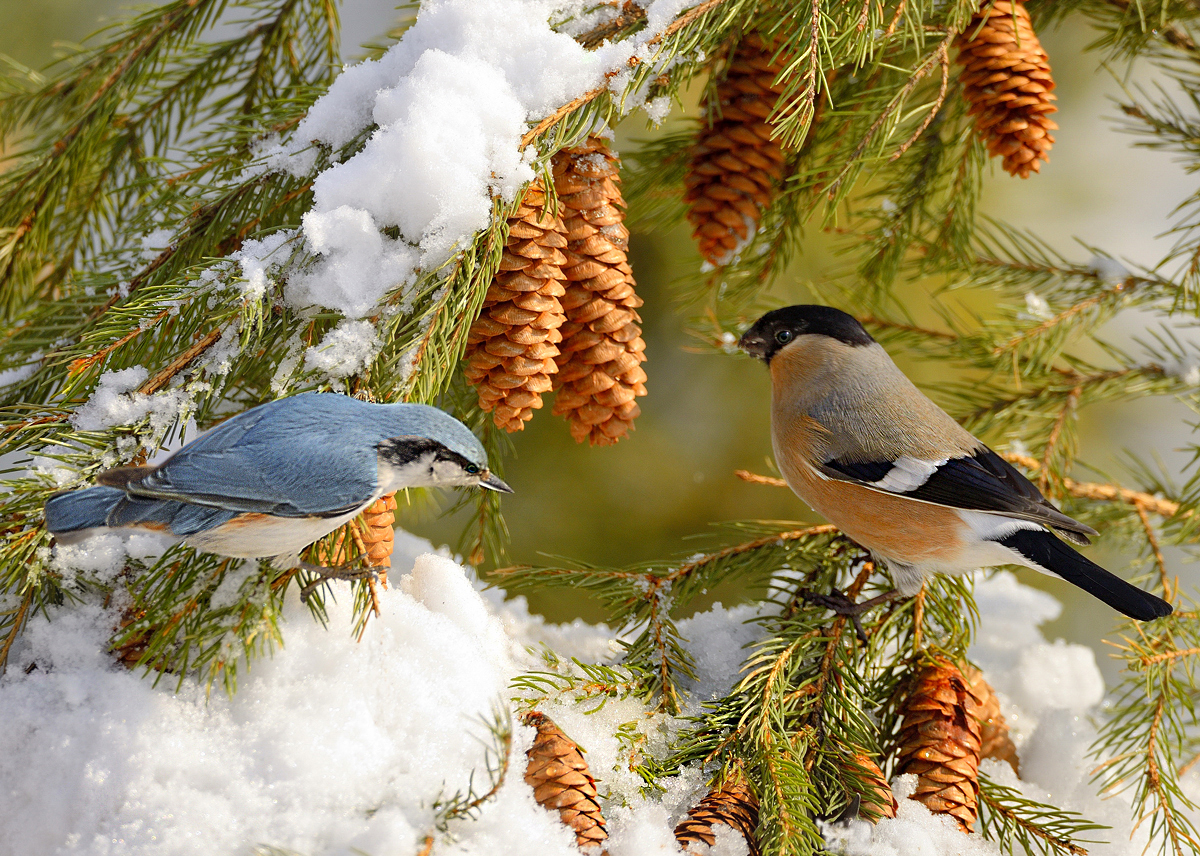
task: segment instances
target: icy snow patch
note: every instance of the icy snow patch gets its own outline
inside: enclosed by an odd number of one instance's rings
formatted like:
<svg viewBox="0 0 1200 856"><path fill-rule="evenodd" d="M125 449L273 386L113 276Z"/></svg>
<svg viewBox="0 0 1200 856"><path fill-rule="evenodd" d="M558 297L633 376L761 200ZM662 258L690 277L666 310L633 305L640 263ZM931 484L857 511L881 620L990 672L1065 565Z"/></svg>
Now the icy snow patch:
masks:
<svg viewBox="0 0 1200 856"><path fill-rule="evenodd" d="M303 217L303 233L309 248L319 256L316 264L292 276L284 292L291 306L324 306L355 318L368 316L387 292L412 282L417 270L435 270L489 223L496 197L509 202L535 174L519 143L530 124L606 82L606 74L628 72L630 57L653 62L654 50L646 44L692 3L687 0L658 0L647 5L647 27L629 40L587 51L569 35L551 30L548 19L563 5L557 0L435 0L423 4L416 22L384 56L346 69L315 104L287 144L264 144L260 154L264 167L299 174L312 165L312 142L328 145L336 152L374 125L374 132L360 151L320 173L313 182L314 206ZM669 105L659 102L648 110L661 117ZM632 110L642 96L636 93L626 106ZM381 234L388 227L397 230L397 239Z"/></svg>
<svg viewBox="0 0 1200 856"><path fill-rule="evenodd" d="M332 379L344 378L367 367L378 353L382 345L375 327L368 321L353 321L346 318L324 336L320 344L309 348L305 353L305 368L319 371Z"/></svg>
<svg viewBox="0 0 1200 856"><path fill-rule="evenodd" d="M135 391L148 379L148 371L143 366L104 372L88 401L70 416L71 424L80 431L100 431L108 428L133 424L149 416L151 433L160 433L190 409L191 397L182 390L166 390L149 395Z"/></svg>

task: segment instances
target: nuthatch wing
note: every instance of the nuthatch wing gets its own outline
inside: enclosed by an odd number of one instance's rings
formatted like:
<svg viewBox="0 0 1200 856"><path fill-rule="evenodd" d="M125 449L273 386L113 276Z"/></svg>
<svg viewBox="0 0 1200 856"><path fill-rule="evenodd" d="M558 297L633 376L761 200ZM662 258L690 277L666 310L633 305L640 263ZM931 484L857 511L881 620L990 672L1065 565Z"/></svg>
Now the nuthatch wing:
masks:
<svg viewBox="0 0 1200 856"><path fill-rule="evenodd" d="M789 486L798 496L889 568L900 594L918 593L927 573L963 573L981 567L1014 564L1057 575L1130 617L1145 621L1172 613L1168 603L1127 583L1068 547L1058 536L1085 546L1096 531L1055 509L1029 480L956 422L916 388L854 317L827 306L797 305L766 313L741 338L739 346L768 365L772 380L772 439L776 460Z"/></svg>
<svg viewBox="0 0 1200 856"><path fill-rule="evenodd" d="M174 536L203 551L239 558L282 557L276 563L298 565L298 551L348 522L381 496L406 487L478 487L511 493L509 486L488 470L485 450L466 425L436 408L418 404L374 404L337 394L308 393L271 402L240 413L175 452L160 465L112 469L98 475L96 487L55 494L45 505L46 528L65 544L97 528L143 528ZM310 568L329 576L353 576L316 568Z"/></svg>

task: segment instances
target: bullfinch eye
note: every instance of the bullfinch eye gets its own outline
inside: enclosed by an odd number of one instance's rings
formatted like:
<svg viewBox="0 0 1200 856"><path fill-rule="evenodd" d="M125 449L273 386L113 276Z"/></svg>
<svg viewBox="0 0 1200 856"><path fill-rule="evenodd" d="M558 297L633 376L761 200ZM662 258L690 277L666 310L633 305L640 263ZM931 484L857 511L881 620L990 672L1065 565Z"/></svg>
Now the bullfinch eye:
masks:
<svg viewBox="0 0 1200 856"><path fill-rule="evenodd" d="M793 336L792 331L784 329L779 331L775 335L775 341L781 345L785 345L792 340Z"/></svg>

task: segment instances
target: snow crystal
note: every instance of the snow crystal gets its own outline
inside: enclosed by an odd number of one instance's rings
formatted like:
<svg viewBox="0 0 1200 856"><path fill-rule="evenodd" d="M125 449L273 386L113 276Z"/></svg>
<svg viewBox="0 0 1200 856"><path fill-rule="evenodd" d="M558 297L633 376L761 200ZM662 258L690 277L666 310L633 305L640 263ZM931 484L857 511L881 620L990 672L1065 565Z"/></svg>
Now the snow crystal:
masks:
<svg viewBox="0 0 1200 856"><path fill-rule="evenodd" d="M174 233L169 229L161 228L152 231L142 237L141 244L141 258L148 261L155 259L165 249L170 245Z"/></svg>
<svg viewBox="0 0 1200 856"><path fill-rule="evenodd" d="M71 415L70 421L80 431L99 431L113 426L129 424L143 418L148 411L148 403L140 399L148 399L134 391L148 379L149 373L145 367L137 366L121 370L105 372L100 378L97 386L87 402Z"/></svg>
<svg viewBox="0 0 1200 856"><path fill-rule="evenodd" d="M235 322L228 325L222 332L218 339L199 359L199 364L215 375L227 375L233 368L234 362L240 352L240 325Z"/></svg>
<svg viewBox="0 0 1200 856"><path fill-rule="evenodd" d="M672 107L672 97L663 95L657 98L647 100L642 104L642 108L645 112L655 127L659 126L668 116Z"/></svg>
<svg viewBox="0 0 1200 856"><path fill-rule="evenodd" d="M337 379L346 377L367 367L378 353L382 345L375 327L368 321L352 321L347 319L342 321L325 335L319 345L311 347L305 352L305 368L320 371L330 378Z"/></svg>
<svg viewBox="0 0 1200 856"><path fill-rule="evenodd" d="M273 260L272 256L294 236L294 232L283 230L267 236L261 240L247 239L238 251L229 257L239 263L244 279L241 290L248 300L260 300L265 295L267 288L271 283L271 279L268 275L268 268L272 265L277 265L284 261L283 254Z"/></svg>

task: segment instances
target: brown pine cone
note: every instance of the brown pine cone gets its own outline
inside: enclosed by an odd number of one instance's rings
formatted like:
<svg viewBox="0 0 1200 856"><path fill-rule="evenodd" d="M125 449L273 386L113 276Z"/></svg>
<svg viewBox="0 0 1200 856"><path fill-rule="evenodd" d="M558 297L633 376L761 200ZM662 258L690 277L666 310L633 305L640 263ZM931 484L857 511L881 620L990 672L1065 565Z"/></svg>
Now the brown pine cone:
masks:
<svg viewBox="0 0 1200 856"><path fill-rule="evenodd" d="M859 813L861 818L874 822L884 818L894 818L898 807L889 785L877 763L865 754L854 754L851 764L856 768L859 779L868 786L868 791L862 796Z"/></svg>
<svg viewBox="0 0 1200 856"><path fill-rule="evenodd" d="M538 729L533 746L527 753L528 762L524 781L533 788L536 801L544 808L558 810L561 821L575 830L577 846L582 849L597 848L608 836L599 804L595 780L589 773L588 766L577 744L568 738L554 722L540 712L533 711L525 715L524 722Z"/></svg>
<svg viewBox="0 0 1200 856"><path fill-rule="evenodd" d="M977 815L978 785L978 767L980 756L980 724L977 718L980 702L957 667L943 658L931 662L921 669L914 685L903 705L903 717L898 741L897 774L917 774L918 786L911 798L920 801L933 812L951 814L964 831L971 831Z"/></svg>
<svg viewBox="0 0 1200 856"><path fill-rule="evenodd" d="M976 717L981 723L981 759L992 758L1007 762L1015 773L1019 774L1019 759L1015 745L1011 739L1008 726L1000 710L999 701L990 685L984 678L982 672L974 668L969 668L965 674L972 692L981 700L980 707L976 712Z"/></svg>
<svg viewBox="0 0 1200 856"><path fill-rule="evenodd" d="M634 292L635 284L627 258L629 232L624 226L624 203L619 188L619 162L602 139L590 137L584 145L562 150L553 159L555 188L569 241L563 271L569 284L562 302L566 315L554 384L557 391L553 413L567 417L575 441L589 440L592 445L613 445L629 431L640 411L634 399L645 394L646 375L640 365L646 359L637 310L643 303Z"/></svg>
<svg viewBox="0 0 1200 856"><path fill-rule="evenodd" d="M674 830L675 837L685 853L692 853L691 845L705 844L711 845L715 843L714 824L724 824L730 826L742 835L747 843L750 856L759 856L760 851L755 835L759 814L759 804L742 771L738 768L734 770L721 781L717 782L703 799L688 811L687 815Z"/></svg>
<svg viewBox="0 0 1200 856"><path fill-rule="evenodd" d="M346 537L354 538L356 532L364 550L364 562L371 567L383 569L379 572L380 580L386 585L386 570L390 565L394 542L395 511L397 507L395 493L390 493L381 497L362 512L362 524L357 519L349 522L336 532L332 546L328 551L320 555L320 561L332 567L340 566L347 561L347 552L342 548Z"/></svg>
<svg viewBox="0 0 1200 856"><path fill-rule="evenodd" d="M538 180L530 184L516 214L508 220L509 234L499 270L486 295L479 318L472 324L468 335L466 377L476 388L481 409L493 413L494 424L510 432L519 431L532 417L532 411L542 407L541 394L552 389L551 375L556 373L560 328L565 319L559 298L565 294L562 264L567 260L562 250L567 244L562 220L545 212L545 190Z"/></svg>
<svg viewBox="0 0 1200 856"><path fill-rule="evenodd" d="M957 37L958 63L964 66L960 79L965 99L971 104L968 114L975 117L975 129L993 156L1003 156L1003 169L1024 179L1038 170L1055 138L1049 133L1059 126L1047 117L1057 110L1052 92L1055 87L1047 57L1033 29L1028 13L1022 0L986 0L965 30Z"/></svg>
<svg viewBox="0 0 1200 856"><path fill-rule="evenodd" d="M750 32L735 48L725 78L717 86L717 108L697 135L685 183L689 217L702 257L713 265L727 264L751 238L764 210L774 198L783 175L784 153L780 144L772 138L772 125L768 120L783 89L776 82L784 62L774 59L777 46Z"/></svg>

